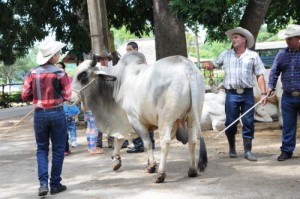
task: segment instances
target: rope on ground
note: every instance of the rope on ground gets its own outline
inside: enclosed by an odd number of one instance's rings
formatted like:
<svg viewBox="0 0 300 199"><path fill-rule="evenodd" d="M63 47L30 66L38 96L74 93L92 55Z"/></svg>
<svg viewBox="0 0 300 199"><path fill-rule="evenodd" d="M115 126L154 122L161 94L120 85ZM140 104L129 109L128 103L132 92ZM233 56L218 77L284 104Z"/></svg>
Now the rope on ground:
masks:
<svg viewBox="0 0 300 199"><path fill-rule="evenodd" d="M0 134L0 139L2 137L7 133L21 122L32 113L33 113L34 109L33 109L26 115L18 122L11 127L5 132L1 135Z"/></svg>

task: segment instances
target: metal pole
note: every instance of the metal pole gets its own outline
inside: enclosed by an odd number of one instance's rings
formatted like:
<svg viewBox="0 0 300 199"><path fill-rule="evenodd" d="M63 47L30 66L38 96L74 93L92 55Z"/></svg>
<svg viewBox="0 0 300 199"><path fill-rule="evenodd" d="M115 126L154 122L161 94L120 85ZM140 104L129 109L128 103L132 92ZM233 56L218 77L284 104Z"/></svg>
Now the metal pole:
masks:
<svg viewBox="0 0 300 199"><path fill-rule="evenodd" d="M223 133L235 123L248 113L250 111L263 101L265 99L269 96L267 95L259 101L253 106L250 108L243 114L233 122L229 125L222 131L215 136L214 139L215 139L220 135Z"/></svg>
<svg viewBox="0 0 300 199"><path fill-rule="evenodd" d="M200 70L201 69L200 62L200 57L199 48L198 33L198 28L196 23L196 27L197 29L195 34L196 38L196 46L197 60L197 66Z"/></svg>

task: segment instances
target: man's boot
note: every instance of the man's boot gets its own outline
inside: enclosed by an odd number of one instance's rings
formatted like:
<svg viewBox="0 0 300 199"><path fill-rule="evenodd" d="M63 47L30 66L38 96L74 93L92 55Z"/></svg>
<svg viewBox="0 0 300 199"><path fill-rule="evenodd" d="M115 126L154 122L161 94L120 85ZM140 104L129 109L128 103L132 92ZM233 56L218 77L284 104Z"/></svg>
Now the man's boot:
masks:
<svg viewBox="0 0 300 199"><path fill-rule="evenodd" d="M248 138L243 138L244 143L245 157L247 159L250 161L257 161L257 158L254 156L253 155L251 151L252 147L252 139Z"/></svg>
<svg viewBox="0 0 300 199"><path fill-rule="evenodd" d="M236 158L237 156L236 150L235 147L235 135L228 135L226 134L228 140L229 146L229 157L232 158Z"/></svg>

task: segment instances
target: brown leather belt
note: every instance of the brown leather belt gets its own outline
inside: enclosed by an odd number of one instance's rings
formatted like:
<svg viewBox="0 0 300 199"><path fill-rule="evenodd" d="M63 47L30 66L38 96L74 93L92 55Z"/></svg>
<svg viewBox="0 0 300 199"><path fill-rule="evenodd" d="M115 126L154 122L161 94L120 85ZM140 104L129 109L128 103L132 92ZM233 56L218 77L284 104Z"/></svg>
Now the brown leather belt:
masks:
<svg viewBox="0 0 300 199"><path fill-rule="evenodd" d="M35 112L48 112L55 111L59 111L63 110L63 108L61 105L60 107L48 108L37 108L36 107Z"/></svg>

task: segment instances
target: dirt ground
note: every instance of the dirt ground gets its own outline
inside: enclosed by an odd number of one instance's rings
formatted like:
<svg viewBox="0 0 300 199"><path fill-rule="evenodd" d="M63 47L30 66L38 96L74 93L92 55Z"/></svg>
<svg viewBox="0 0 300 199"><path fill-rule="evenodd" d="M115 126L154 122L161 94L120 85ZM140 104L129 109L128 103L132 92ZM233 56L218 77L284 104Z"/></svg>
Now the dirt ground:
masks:
<svg viewBox="0 0 300 199"><path fill-rule="evenodd" d="M62 177L62 183L68 186L68 190L60 194L53 196L49 195L45 198L100 199L145 199L149 198L162 199L195 199L201 198L205 199L226 198L299 198L300 182L300 150L297 148L292 159L282 162L276 160L281 142L281 132L276 121L272 123L256 123L256 130L253 151L258 158L258 162L250 162L244 159L241 133L237 137L237 144L238 158L232 160L228 156L228 146L226 138L222 136L212 139L218 133L210 131L204 132L209 158L208 166L205 172L195 178L189 178L187 174L189 162L188 146L173 140L171 146L167 166L167 177L164 184L153 184L154 174L146 174L143 170L146 165L147 158L146 153L132 154L127 154L126 149L122 149L121 155L123 165L119 171L113 173L111 165L111 158L112 149L105 147L105 154L97 155L88 155L85 134L85 129L81 125L78 130L78 142L80 146L72 150L72 154L65 158ZM0 198L19 198L25 199L38 198L37 193L39 185L37 175L37 169L35 153L36 147L33 134L32 123L32 117L28 117L25 121L20 123L15 129L0 138ZM0 136L22 117L17 117L9 120L0 120ZM156 158L159 163L159 148L158 143L155 152ZM156 133L156 144L159 139ZM296 142L300 142L299 135Z"/></svg>

